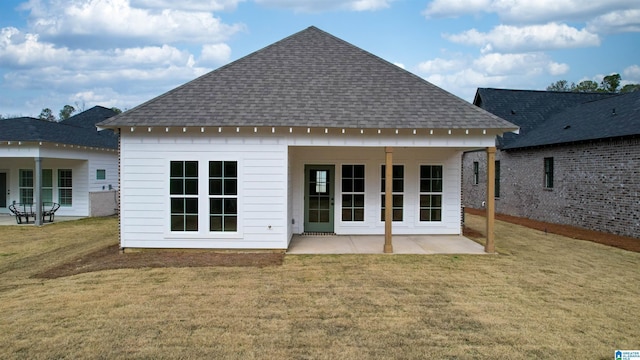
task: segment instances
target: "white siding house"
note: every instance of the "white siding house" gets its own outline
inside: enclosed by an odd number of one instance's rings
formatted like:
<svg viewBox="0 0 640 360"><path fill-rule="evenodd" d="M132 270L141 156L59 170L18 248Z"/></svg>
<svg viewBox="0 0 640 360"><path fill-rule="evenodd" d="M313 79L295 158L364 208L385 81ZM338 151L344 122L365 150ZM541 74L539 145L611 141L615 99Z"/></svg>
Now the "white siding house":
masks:
<svg viewBox="0 0 640 360"><path fill-rule="evenodd" d="M287 249L293 235L302 233L385 234L385 215L393 219L393 234L461 234L461 156L464 150L492 147L496 135L517 129L513 125L478 108L379 58L312 27L212 72L133 109L99 124L101 128L120 129L121 212L121 248L138 248ZM386 214L383 200L388 190L382 185L387 165L392 170L391 189L392 209Z"/></svg>
<svg viewBox="0 0 640 360"><path fill-rule="evenodd" d="M30 118L21 118L0 120L0 214L8 214L10 205L16 203L35 203L39 201L47 203L54 202L61 205L55 215L66 216L94 216L115 214L117 210L118 167L117 138L110 130L106 133L98 133L95 128L95 123L116 114L107 108L95 107L60 123L56 123Z"/></svg>

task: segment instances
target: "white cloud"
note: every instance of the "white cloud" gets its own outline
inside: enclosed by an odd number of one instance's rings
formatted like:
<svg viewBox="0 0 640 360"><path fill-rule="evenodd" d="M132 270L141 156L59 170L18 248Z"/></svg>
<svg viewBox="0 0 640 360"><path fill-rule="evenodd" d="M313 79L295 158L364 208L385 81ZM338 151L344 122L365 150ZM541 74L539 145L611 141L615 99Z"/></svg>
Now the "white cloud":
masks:
<svg viewBox="0 0 640 360"><path fill-rule="evenodd" d="M486 11L490 8L491 2L490 0L436 0L430 2L427 7L423 12L423 15L429 18L432 17L456 17L467 14L471 14Z"/></svg>
<svg viewBox="0 0 640 360"><path fill-rule="evenodd" d="M619 32L640 32L640 9L635 9L631 10L626 10L611 12L607 14L599 16L587 23L587 29L593 32L618 33Z"/></svg>
<svg viewBox="0 0 640 360"><path fill-rule="evenodd" d="M223 43L217 44L209 44L203 45L202 49L201 54L198 60L198 64L202 66L213 65L219 65L223 63L228 61L231 55L231 49L228 45Z"/></svg>
<svg viewBox="0 0 640 360"><path fill-rule="evenodd" d="M197 11L209 12L220 11L226 11L235 10L238 4L244 0L183 0L179 1L169 0L131 0L132 5L136 7L147 8L158 8L162 9L171 8L176 10Z"/></svg>
<svg viewBox="0 0 640 360"><path fill-rule="evenodd" d="M454 59L450 60L439 58L423 62L418 65L418 71L425 73L436 73L445 72L461 68L465 65L465 62L461 60L456 60Z"/></svg>
<svg viewBox="0 0 640 360"><path fill-rule="evenodd" d="M638 9L640 5L637 0L603 0L595 1L573 0L538 0L534 1L528 0L434 0L429 3L423 13L427 18L448 17L456 17L471 14L475 15L482 12L487 13L495 13L502 21L510 23L544 23L552 21L583 21L599 15L613 11L629 9Z"/></svg>
<svg viewBox="0 0 640 360"><path fill-rule="evenodd" d="M32 31L39 34L43 39L58 39L58 41L71 41L76 38L91 36L94 40L98 38L125 41L135 40L157 44L180 42L202 42L223 41L233 34L243 29L242 25L230 25L223 23L220 19L205 11L192 11L161 9L146 9L133 7L129 0L77 0L72 2L54 1L44 4L39 1L33 0L22 7L30 12L30 22ZM100 41L93 41L92 46L100 46Z"/></svg>
<svg viewBox="0 0 640 360"><path fill-rule="evenodd" d="M437 85L470 101L472 100L477 88L484 87L523 88L528 89L532 88L531 84L537 82L541 77L550 76L554 77L568 72L569 68L567 64L554 62L545 53L524 53L504 54L496 53L486 54L474 59L461 56L456 54L450 59L437 58L433 60L426 61L418 65L418 73L423 75L425 79Z"/></svg>
<svg viewBox="0 0 640 360"><path fill-rule="evenodd" d="M322 1L312 0L254 0L258 4L270 7L283 8L289 9L300 12L305 12L316 13L320 12L341 10L350 11L374 11L390 7L391 3L397 0L350 0L346 1L342 0L326 0Z"/></svg>
<svg viewBox="0 0 640 360"><path fill-rule="evenodd" d="M564 24L551 23L543 25L534 25L519 27L504 25L499 25L486 34L473 29L457 34L445 34L444 37L453 42L468 45L474 45L482 48L484 52L490 52L494 51L509 52L536 51L540 50L572 48L595 46L600 45L600 38L595 34L591 33L585 29L579 30Z"/></svg>
<svg viewBox="0 0 640 360"><path fill-rule="evenodd" d="M624 79L629 81L633 83L640 83L640 66L636 65L631 65L623 70L622 77Z"/></svg>

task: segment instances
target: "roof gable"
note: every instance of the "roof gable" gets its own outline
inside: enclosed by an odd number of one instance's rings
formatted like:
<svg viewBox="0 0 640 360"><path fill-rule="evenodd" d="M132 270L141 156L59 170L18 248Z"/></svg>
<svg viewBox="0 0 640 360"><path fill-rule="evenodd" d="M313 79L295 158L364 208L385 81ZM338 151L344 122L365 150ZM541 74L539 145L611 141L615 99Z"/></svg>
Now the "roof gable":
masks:
<svg viewBox="0 0 640 360"><path fill-rule="evenodd" d="M429 83L421 78L382 59L314 27L311 27L200 77L126 112L101 123L101 127L140 126L271 126L304 127L382 128L477 128L515 130L515 126Z"/></svg>
<svg viewBox="0 0 640 360"><path fill-rule="evenodd" d="M101 106L95 106L76 115L70 117L67 119L60 122L61 124L87 128L94 129L96 128L96 124L118 114L115 111Z"/></svg>

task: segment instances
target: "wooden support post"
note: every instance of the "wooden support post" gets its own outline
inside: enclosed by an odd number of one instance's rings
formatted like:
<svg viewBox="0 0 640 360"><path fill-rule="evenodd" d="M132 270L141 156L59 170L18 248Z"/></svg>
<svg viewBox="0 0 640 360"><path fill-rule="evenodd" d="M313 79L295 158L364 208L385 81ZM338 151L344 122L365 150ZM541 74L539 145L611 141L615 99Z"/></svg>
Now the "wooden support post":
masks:
<svg viewBox="0 0 640 360"><path fill-rule="evenodd" d="M495 253L494 234L495 212L495 159L496 147L486 147L487 161L487 170L486 213L486 235L485 252L490 253Z"/></svg>
<svg viewBox="0 0 640 360"><path fill-rule="evenodd" d="M393 170L393 147L385 147L385 236L384 253L393 253L392 238L392 210L393 204L392 200Z"/></svg>

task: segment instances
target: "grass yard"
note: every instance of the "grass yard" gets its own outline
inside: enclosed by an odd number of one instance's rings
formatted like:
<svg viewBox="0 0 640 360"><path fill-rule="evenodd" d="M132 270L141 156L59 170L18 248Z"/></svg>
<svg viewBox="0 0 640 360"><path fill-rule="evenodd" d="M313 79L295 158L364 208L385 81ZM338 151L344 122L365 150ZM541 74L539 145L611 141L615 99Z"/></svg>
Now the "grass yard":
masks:
<svg viewBox="0 0 640 360"><path fill-rule="evenodd" d="M496 246L501 255L374 255L286 256L283 265L234 267L177 267L104 270L51 279L32 278L36 274L80 258L117 242L117 219L111 218L58 223L37 228L12 226L0 228L0 359L99 358L332 359L385 358L419 359L430 358L482 359L487 358L529 359L533 358L612 359L616 349L640 349L640 254L590 242L571 239L502 222L496 223ZM482 230L482 218L467 214L467 225Z"/></svg>

